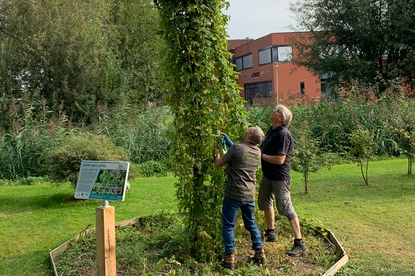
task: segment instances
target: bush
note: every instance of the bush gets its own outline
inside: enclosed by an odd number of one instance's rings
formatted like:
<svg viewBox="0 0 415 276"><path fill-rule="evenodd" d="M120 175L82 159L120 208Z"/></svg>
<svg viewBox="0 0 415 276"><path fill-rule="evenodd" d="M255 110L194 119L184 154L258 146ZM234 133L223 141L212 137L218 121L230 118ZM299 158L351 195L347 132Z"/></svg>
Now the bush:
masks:
<svg viewBox="0 0 415 276"><path fill-rule="evenodd" d="M148 177L153 176L167 176L168 172L168 169L166 164L161 162L151 160L140 164L136 165L135 170L140 174L138 175Z"/></svg>
<svg viewBox="0 0 415 276"><path fill-rule="evenodd" d="M78 174L82 160L113 161L129 161L129 157L125 150L119 147L115 146L111 140L104 136L87 133L85 134L75 134L67 137L60 146L51 150L45 154L43 167L45 175L46 175L57 181L69 181L76 185Z"/></svg>

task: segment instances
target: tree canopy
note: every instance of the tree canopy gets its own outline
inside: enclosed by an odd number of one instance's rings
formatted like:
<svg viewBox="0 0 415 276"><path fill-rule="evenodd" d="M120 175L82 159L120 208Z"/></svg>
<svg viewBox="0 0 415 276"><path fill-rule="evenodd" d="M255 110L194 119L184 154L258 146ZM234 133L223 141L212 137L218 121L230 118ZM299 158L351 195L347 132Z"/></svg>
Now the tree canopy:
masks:
<svg viewBox="0 0 415 276"><path fill-rule="evenodd" d="M348 83L356 82L361 86L374 88L380 95L393 84L404 84L413 87L415 83L415 22L413 18L415 14L415 1L409 0L304 0L292 4L291 9L297 16L299 29L310 31L311 35L303 33L295 38L295 43L299 48L299 55L294 59L298 64L303 65L325 78L337 83L341 82Z"/></svg>
<svg viewBox="0 0 415 276"><path fill-rule="evenodd" d="M64 112L74 121L90 121L96 119L99 109L111 108L125 101L146 102L150 93L154 99L161 90L158 76L159 54L161 40L157 34L158 13L149 0L132 1L122 0L95 0L87 1L65 0L46 0L34 1L18 0L16 1L0 1L0 91L2 98L2 109L6 111L11 103L4 99L38 98L44 100L49 109L55 113Z"/></svg>

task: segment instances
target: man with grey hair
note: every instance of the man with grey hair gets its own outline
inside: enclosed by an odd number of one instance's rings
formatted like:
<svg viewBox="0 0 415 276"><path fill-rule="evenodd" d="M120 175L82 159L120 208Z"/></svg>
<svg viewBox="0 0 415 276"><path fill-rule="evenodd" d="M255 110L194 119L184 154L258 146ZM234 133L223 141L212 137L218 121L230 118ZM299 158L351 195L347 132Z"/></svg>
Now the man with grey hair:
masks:
<svg viewBox="0 0 415 276"><path fill-rule="evenodd" d="M225 257L222 263L222 267L233 269L235 265L235 237L234 230L239 210L241 210L244 226L250 233L252 244L252 248L255 252L254 256L250 259L255 263L260 264L265 264L265 255L263 247L263 243L260 232L255 221L254 211L255 207L255 198L256 172L261 162L261 151L258 146L264 136L264 134L260 127L249 127L243 134L243 142L234 144L230 141L228 137L224 134L228 141L229 150L221 158L219 149L215 151L215 166L220 167L227 165L227 175L228 175L223 202L222 209L223 237L225 249Z"/></svg>
<svg viewBox="0 0 415 276"><path fill-rule="evenodd" d="M277 240L274 228L274 222L275 218L274 214L273 199L275 196L276 206L279 214L287 217L294 235L294 244L291 250L286 253L290 256L298 256L307 250L306 246L302 238L299 220L297 215L293 207L290 194L290 181L291 177L290 173L292 152L295 144L288 127L292 119L292 113L285 105L278 105L270 117L272 125L270 129L267 133L261 147L262 173L258 198L258 206L260 210L264 211L267 227L265 235L265 241L269 242L273 242Z"/></svg>

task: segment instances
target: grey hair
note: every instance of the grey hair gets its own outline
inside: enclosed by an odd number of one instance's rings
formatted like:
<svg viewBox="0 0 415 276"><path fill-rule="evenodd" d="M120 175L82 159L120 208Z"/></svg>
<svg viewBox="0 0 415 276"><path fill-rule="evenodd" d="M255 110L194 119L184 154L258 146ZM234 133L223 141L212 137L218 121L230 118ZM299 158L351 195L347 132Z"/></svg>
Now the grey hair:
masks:
<svg viewBox="0 0 415 276"><path fill-rule="evenodd" d="M255 143L256 144L260 144L263 139L265 135L264 134L262 130L259 126L254 126L249 128L248 129L248 130L251 136L251 141Z"/></svg>
<svg viewBox="0 0 415 276"><path fill-rule="evenodd" d="M285 106L280 104L278 105L277 105L275 110L279 110L280 113L282 117L282 124L288 127L290 124L292 120L292 112Z"/></svg>

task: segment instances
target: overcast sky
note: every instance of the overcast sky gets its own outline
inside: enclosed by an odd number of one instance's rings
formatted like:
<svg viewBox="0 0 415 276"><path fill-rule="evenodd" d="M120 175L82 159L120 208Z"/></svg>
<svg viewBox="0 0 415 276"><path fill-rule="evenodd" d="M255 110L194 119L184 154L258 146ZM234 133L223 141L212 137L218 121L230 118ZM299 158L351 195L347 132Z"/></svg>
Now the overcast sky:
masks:
<svg viewBox="0 0 415 276"><path fill-rule="evenodd" d="M227 31L230 39L243 39L247 37L255 39L276 32L284 32L293 31L289 27L289 25L295 25L295 16L288 10L289 6L290 0L227 0L230 2L230 6L228 10L224 11L225 14L230 15L230 19L228 22Z"/></svg>

